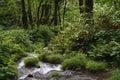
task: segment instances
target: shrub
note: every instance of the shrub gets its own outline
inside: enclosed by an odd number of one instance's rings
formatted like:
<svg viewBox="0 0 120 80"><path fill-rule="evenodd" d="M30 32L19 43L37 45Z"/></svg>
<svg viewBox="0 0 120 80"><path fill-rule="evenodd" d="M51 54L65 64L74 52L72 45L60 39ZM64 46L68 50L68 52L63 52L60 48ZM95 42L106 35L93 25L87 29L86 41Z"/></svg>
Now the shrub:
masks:
<svg viewBox="0 0 120 80"><path fill-rule="evenodd" d="M30 44L29 46L25 48L25 51L28 52L34 52L36 48L36 44Z"/></svg>
<svg viewBox="0 0 120 80"><path fill-rule="evenodd" d="M3 61L1 61L1 59L0 59L0 62L3 62L0 64L0 80L11 80L12 79L12 80L15 80L17 78L18 75L17 73L18 73L18 69L17 69L17 66L14 60L15 60L15 56L13 55L10 56L10 58L8 56L2 56L2 59ZM1 57L0 58L1 58Z"/></svg>
<svg viewBox="0 0 120 80"><path fill-rule="evenodd" d="M20 45L25 51L34 51L32 49L33 47L32 42L31 40L30 42L30 37L28 33L27 34L27 30L26 32L24 31L20 33L16 33L16 34L15 38L13 42ZM32 48L31 48L31 47L32 47Z"/></svg>
<svg viewBox="0 0 120 80"><path fill-rule="evenodd" d="M12 48L10 49L13 50L9 53L14 54L16 54L16 61L22 58L23 57L27 56L27 54L24 49L21 48L18 44L14 44Z"/></svg>
<svg viewBox="0 0 120 80"><path fill-rule="evenodd" d="M120 80L120 70L118 69L112 71L112 75L111 76L108 80Z"/></svg>
<svg viewBox="0 0 120 80"><path fill-rule="evenodd" d="M61 31L59 33L56 37L55 35L55 38L51 40L49 44L49 48L55 53L60 53L62 54L66 52L66 50L70 50L75 51L81 50L86 51L86 48L90 47L89 46L89 44L93 35L92 35L95 29L93 30L94 27L93 27L88 24L84 25L85 19L84 20L81 16L81 19L79 19L81 23L79 24L77 22L77 25L76 24L72 24L68 22L67 25L68 23L67 27L66 27ZM76 22L77 21L73 22L76 23ZM85 44L87 43L88 45ZM78 26L79 25L79 28Z"/></svg>
<svg viewBox="0 0 120 80"><path fill-rule="evenodd" d="M5 67L6 66L2 67L1 68L2 63L0 66L0 80L15 80L17 77L17 70L15 65L9 65Z"/></svg>
<svg viewBox="0 0 120 80"><path fill-rule="evenodd" d="M29 38L29 34L23 30L21 29L19 30L11 30L1 31L0 34L3 34L1 35L0 36L1 42L4 43L18 44L22 49L27 50L29 46L31 46L32 43L31 42ZM9 44L9 46L10 46L10 45Z"/></svg>
<svg viewBox="0 0 120 80"><path fill-rule="evenodd" d="M60 76L59 72L55 71L51 73L51 77L59 77Z"/></svg>
<svg viewBox="0 0 120 80"><path fill-rule="evenodd" d="M72 32L77 32L70 29L72 28L68 28L62 31L56 36L55 37L55 38L51 40L48 47L55 53L59 53L63 54L67 48L68 50L71 45L73 43L71 42L71 38L74 33ZM70 25L70 27L71 27L71 26Z"/></svg>
<svg viewBox="0 0 120 80"><path fill-rule="evenodd" d="M26 58L24 62L26 67L40 67L38 66L39 62L39 59L36 57L29 57L27 58Z"/></svg>
<svg viewBox="0 0 120 80"><path fill-rule="evenodd" d="M69 51L65 53L65 57L66 59L69 58L76 56L76 55L78 52L73 51Z"/></svg>
<svg viewBox="0 0 120 80"><path fill-rule="evenodd" d="M15 43L23 45L26 47L28 47L31 43L31 42L29 38L29 34L25 32L20 33L22 34L18 33L20 34L17 33L14 41Z"/></svg>
<svg viewBox="0 0 120 80"><path fill-rule="evenodd" d="M46 51L42 48L37 48L35 51L35 53L39 54L46 53Z"/></svg>
<svg viewBox="0 0 120 80"><path fill-rule="evenodd" d="M94 11L95 15L94 14L95 23L100 27L105 27L111 29L115 29L119 28L120 20L119 22L120 18L119 16L120 10L117 10L115 6L112 5L112 7L109 2L109 4L103 4L105 5L98 3L96 4L95 5ZM110 5L111 7L109 7Z"/></svg>
<svg viewBox="0 0 120 80"><path fill-rule="evenodd" d="M4 27L5 26L0 25L0 31L2 31Z"/></svg>
<svg viewBox="0 0 120 80"><path fill-rule="evenodd" d="M31 41L36 42L42 42L46 44L47 45L49 41L50 41L53 36L54 38L54 33L48 28L50 27L43 25L45 26L41 25L38 29L34 30L31 32L30 33L31 39L30 37Z"/></svg>
<svg viewBox="0 0 120 80"><path fill-rule="evenodd" d="M46 58L49 54L48 53L44 51L43 53L39 54L38 59L39 57L39 60L43 61L47 61Z"/></svg>
<svg viewBox="0 0 120 80"><path fill-rule="evenodd" d="M45 52L46 51L42 48L44 48L44 44L42 43L37 43L36 45L35 43L35 48L34 52L40 54Z"/></svg>
<svg viewBox="0 0 120 80"><path fill-rule="evenodd" d="M65 59L62 64L62 68L65 69L75 70L79 68L84 68L87 60L84 54L77 54L77 55L72 57L68 59Z"/></svg>
<svg viewBox="0 0 120 80"><path fill-rule="evenodd" d="M52 55L48 55L46 58L47 62L55 64L58 64L62 62L63 58L63 56L59 54L50 54Z"/></svg>
<svg viewBox="0 0 120 80"><path fill-rule="evenodd" d="M5 42L1 43L0 47L2 52L8 54L9 56L13 54L17 55L16 56L16 61L23 57L27 55L24 49L20 47L20 45L9 42Z"/></svg>
<svg viewBox="0 0 120 80"><path fill-rule="evenodd" d="M95 59L100 60L104 60L110 62L114 62L119 65L120 59L119 60L120 56L120 53L119 55L120 51L120 44L119 43L114 41L110 41L110 42L103 44L97 44L96 48L95 46L91 47L94 49L91 49L90 53L89 51L89 56Z"/></svg>
<svg viewBox="0 0 120 80"><path fill-rule="evenodd" d="M105 70L107 65L106 64L105 62L98 62L90 60L91 61L88 61L86 65L86 69L90 71L94 71Z"/></svg>
<svg viewBox="0 0 120 80"><path fill-rule="evenodd" d="M23 34L24 32L24 30L4 30L6 31L2 30L4 31L0 31L0 35L1 33L0 38L0 80L15 80L15 79L17 76L17 66L15 65L18 60L19 59L24 56L26 56L25 50L21 45L23 44L16 43L15 39L18 35L19 34Z"/></svg>

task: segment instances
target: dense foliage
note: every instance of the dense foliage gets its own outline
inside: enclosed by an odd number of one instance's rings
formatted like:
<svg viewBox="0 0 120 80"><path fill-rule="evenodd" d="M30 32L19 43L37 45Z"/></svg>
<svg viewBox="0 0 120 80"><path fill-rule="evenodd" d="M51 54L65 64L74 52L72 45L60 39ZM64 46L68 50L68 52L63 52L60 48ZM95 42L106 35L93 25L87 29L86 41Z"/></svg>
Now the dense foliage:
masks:
<svg viewBox="0 0 120 80"><path fill-rule="evenodd" d="M39 57L30 57L25 60L25 66L28 67L34 67L32 66L41 67L37 64L41 61L48 62L54 64L62 64L62 69L66 70L66 69L79 71L83 70L93 72L106 71L110 71L117 67L118 69L112 72L112 76L109 80L119 80L120 78L119 72L120 64L120 8L120 0L64 0L0 0L0 80L17 80L17 62L23 57L27 56L27 52L32 52L36 53ZM54 72L51 76L54 77L59 76L58 72Z"/></svg>

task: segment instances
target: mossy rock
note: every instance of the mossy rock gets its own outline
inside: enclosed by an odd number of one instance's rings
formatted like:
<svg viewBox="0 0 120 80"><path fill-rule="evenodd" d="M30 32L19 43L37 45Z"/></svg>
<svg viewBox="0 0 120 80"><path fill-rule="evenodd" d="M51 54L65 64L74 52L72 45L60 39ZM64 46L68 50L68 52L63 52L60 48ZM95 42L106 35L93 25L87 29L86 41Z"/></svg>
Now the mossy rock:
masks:
<svg viewBox="0 0 120 80"><path fill-rule="evenodd" d="M51 77L60 77L60 76L59 72L55 71L51 73Z"/></svg>
<svg viewBox="0 0 120 80"><path fill-rule="evenodd" d="M34 76L30 73L26 76L28 77L32 77Z"/></svg>

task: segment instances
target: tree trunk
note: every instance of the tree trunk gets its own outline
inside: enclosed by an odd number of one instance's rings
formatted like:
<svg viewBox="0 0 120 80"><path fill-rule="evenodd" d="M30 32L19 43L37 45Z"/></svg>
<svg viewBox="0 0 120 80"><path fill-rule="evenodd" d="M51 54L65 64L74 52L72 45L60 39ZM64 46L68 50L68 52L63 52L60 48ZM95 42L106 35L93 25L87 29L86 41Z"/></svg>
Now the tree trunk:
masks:
<svg viewBox="0 0 120 80"><path fill-rule="evenodd" d="M93 0L86 0L85 6L86 4L85 11L86 13L93 14ZM91 16L92 16L92 15L91 14Z"/></svg>
<svg viewBox="0 0 120 80"><path fill-rule="evenodd" d="M41 13L40 23L43 24L49 24L50 11L51 5L47 4L43 4L45 5L42 5L42 13L41 11L42 15Z"/></svg>
<svg viewBox="0 0 120 80"><path fill-rule="evenodd" d="M86 14L85 15L88 20L86 20L86 23L91 24L92 27L93 25L93 21L94 23L93 18L93 0L86 0L85 5L86 5L85 8L85 12Z"/></svg>
<svg viewBox="0 0 120 80"><path fill-rule="evenodd" d="M57 26L58 22L58 0L54 0L54 26Z"/></svg>
<svg viewBox="0 0 120 80"><path fill-rule="evenodd" d="M33 20L32 15L31 4L31 0L28 0L28 11L29 23L32 27L33 25Z"/></svg>
<svg viewBox="0 0 120 80"><path fill-rule="evenodd" d="M51 13L51 4L49 4L49 1L45 1L41 0L39 4L37 15L38 18L37 25L41 24L45 24L48 25L49 24L49 20ZM40 11L41 9L41 13L40 15Z"/></svg>
<svg viewBox="0 0 120 80"><path fill-rule="evenodd" d="M83 0L79 0L79 5L80 13L83 13L84 12L83 5Z"/></svg>
<svg viewBox="0 0 120 80"><path fill-rule="evenodd" d="M88 13L93 14L93 0L79 0L79 5L80 13Z"/></svg>
<svg viewBox="0 0 120 80"><path fill-rule="evenodd" d="M63 28L64 26L64 21L66 10L67 1L65 0L64 1L64 6L63 17Z"/></svg>
<svg viewBox="0 0 120 80"><path fill-rule="evenodd" d="M25 2L24 0L21 0L22 13L22 18L23 28L27 29L28 28L28 24L27 15L26 11Z"/></svg>
<svg viewBox="0 0 120 80"><path fill-rule="evenodd" d="M40 23L40 10L43 0L41 0L39 3L39 5L37 11L37 25L41 24Z"/></svg>

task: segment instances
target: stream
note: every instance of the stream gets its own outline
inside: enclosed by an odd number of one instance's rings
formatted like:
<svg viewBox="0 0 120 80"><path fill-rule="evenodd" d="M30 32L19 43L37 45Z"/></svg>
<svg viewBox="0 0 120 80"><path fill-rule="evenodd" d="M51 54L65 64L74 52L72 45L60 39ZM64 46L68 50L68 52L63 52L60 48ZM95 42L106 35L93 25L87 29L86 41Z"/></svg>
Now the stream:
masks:
<svg viewBox="0 0 120 80"><path fill-rule="evenodd" d="M23 80L30 74L34 74L38 72L39 73L42 75L44 75L51 71L55 70L56 71L61 71L61 65L59 64L56 65L48 63L40 62L42 61L39 62L40 68L33 67L31 68L26 68L24 62L25 58L22 58L18 65L17 70L18 68L18 80ZM37 57L37 54L32 53L28 53L28 57L32 56Z"/></svg>
<svg viewBox="0 0 120 80"><path fill-rule="evenodd" d="M25 58L22 58L18 64L18 68L17 66L18 72L18 79L16 80L98 80L98 79L94 77L94 78L89 75L85 74L87 75L82 74L84 73L72 71L68 70L64 71L61 69L61 65L60 64L56 64L58 65L47 63L39 61L41 62L39 62L40 68L33 67L29 68L25 67L24 62ZM61 75L58 77L52 77L51 74L55 71L56 71ZM28 55L27 57L33 56L36 57L39 55L32 53L28 53ZM30 77L27 75L31 74L32 76Z"/></svg>

